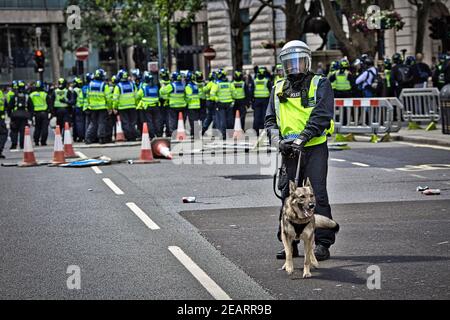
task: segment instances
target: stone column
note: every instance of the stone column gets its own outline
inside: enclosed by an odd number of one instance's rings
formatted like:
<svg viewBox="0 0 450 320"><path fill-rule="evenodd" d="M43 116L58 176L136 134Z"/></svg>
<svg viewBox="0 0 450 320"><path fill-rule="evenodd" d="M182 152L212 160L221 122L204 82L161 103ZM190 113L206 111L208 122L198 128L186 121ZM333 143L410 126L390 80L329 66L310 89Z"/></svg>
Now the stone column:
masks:
<svg viewBox="0 0 450 320"><path fill-rule="evenodd" d="M53 78L52 81L55 82L59 79L61 75L60 68L60 58L59 51L60 53L58 42L58 29L56 24L52 24L50 30L50 42L51 46L52 64L52 74Z"/></svg>

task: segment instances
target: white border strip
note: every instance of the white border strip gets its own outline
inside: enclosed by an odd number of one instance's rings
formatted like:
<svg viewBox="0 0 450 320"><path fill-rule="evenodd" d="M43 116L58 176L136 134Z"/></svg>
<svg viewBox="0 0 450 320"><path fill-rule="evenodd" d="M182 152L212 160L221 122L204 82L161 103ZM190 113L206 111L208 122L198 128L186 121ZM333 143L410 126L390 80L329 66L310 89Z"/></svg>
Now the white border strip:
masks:
<svg viewBox="0 0 450 320"><path fill-rule="evenodd" d="M169 246L168 249L186 268L200 283L216 300L232 300L216 283L188 256L184 253L182 249L176 246Z"/></svg>
<svg viewBox="0 0 450 320"><path fill-rule="evenodd" d="M351 162L352 164L357 166L364 167L369 167L371 166L363 163L355 162Z"/></svg>
<svg viewBox="0 0 450 320"><path fill-rule="evenodd" d="M102 179L105 183L115 194L119 195L123 195L125 193L113 183L111 179L107 178L104 178Z"/></svg>
<svg viewBox="0 0 450 320"><path fill-rule="evenodd" d="M395 143L403 144L404 145L408 145L413 147L430 148L434 149L445 150L450 151L450 147L448 147L437 145L419 144L407 142L395 141Z"/></svg>
<svg viewBox="0 0 450 320"><path fill-rule="evenodd" d="M134 203L132 202L128 202L130 203L126 203L126 204L132 212L136 214L136 215L148 228L152 230L157 230L161 228L149 218L147 214L143 211Z"/></svg>

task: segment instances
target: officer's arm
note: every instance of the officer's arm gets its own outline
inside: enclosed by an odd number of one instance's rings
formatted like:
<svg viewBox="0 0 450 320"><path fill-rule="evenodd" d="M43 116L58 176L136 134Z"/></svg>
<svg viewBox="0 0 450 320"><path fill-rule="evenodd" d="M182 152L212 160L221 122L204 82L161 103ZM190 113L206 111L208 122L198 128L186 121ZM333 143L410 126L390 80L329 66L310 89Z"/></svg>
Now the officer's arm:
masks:
<svg viewBox="0 0 450 320"><path fill-rule="evenodd" d="M120 89L118 85L114 88L112 103L112 108L117 110L118 108L120 92Z"/></svg>
<svg viewBox="0 0 450 320"><path fill-rule="evenodd" d="M318 85L316 96L316 105L312 111L309 119L304 130L303 130L301 135L308 141L312 138L321 136L326 129L329 129L332 118L333 120L334 110L334 95L329 80L326 78L322 78Z"/></svg>
<svg viewBox="0 0 450 320"><path fill-rule="evenodd" d="M212 101L216 101L217 103L217 94L219 86L218 85L213 83L211 86L210 95L210 97Z"/></svg>
<svg viewBox="0 0 450 320"><path fill-rule="evenodd" d="M267 131L267 134L269 138L270 144L273 146L278 147L280 140L279 128L277 124L274 100L274 94L275 88L272 88L271 94L265 117L265 121L264 126Z"/></svg>

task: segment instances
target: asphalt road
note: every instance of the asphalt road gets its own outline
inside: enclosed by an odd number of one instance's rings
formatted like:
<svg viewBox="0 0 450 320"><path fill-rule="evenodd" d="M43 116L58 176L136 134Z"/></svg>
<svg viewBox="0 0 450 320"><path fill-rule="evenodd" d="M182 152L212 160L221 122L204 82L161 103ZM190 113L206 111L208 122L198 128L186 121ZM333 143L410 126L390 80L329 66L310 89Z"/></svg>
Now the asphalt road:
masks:
<svg viewBox="0 0 450 320"><path fill-rule="evenodd" d="M117 164L102 167L96 172L91 168L74 169L41 166L32 168L0 167L0 257L2 268L0 275L0 297L7 299L119 299L212 299L216 298L247 299L417 299L449 299L449 273L450 148L435 148L396 142L375 145L360 142L351 144L352 150L330 152L329 192L334 218L340 222L342 229L331 251L333 259L321 263L320 269L313 272L313 279L301 280L302 257L295 259L295 272L292 277L279 270L282 264L274 256L280 245L275 236L279 200L272 194L272 182L266 159L254 152L246 153L185 156L184 161L162 160L159 164L139 165ZM117 148L74 148L89 157L103 155L116 159L138 158L139 146ZM367 289L367 266L378 265L381 272L381 290ZM81 273L81 290L67 289L67 268L71 265L79 266ZM415 191L418 184L442 189L440 196L425 196ZM35 148L38 161L52 158L52 147ZM19 161L22 153L6 151L6 162ZM118 195L104 182L105 178L110 180L124 193ZM184 196L197 196L197 203L185 204L180 200ZM137 214L129 208L133 202L142 212ZM160 229L151 229L151 221Z"/></svg>

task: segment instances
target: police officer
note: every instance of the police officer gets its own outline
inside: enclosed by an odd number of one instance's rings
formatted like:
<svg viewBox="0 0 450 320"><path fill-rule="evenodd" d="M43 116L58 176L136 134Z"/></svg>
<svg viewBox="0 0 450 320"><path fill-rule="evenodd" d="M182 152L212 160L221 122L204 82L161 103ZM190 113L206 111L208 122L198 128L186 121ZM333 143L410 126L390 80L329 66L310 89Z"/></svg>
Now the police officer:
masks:
<svg viewBox="0 0 450 320"><path fill-rule="evenodd" d="M329 80L330 79L339 71L340 65L339 61L338 60L334 60L333 62L332 60L330 67L330 68L327 76ZM331 85L333 90L334 90L336 85L335 82L336 79L334 77L333 81L330 80Z"/></svg>
<svg viewBox="0 0 450 320"><path fill-rule="evenodd" d="M5 121L5 105L6 101L5 96L2 89L0 89L0 159L4 159L6 157L3 155L3 151L7 138L8 132L7 127Z"/></svg>
<svg viewBox="0 0 450 320"><path fill-rule="evenodd" d="M438 88L440 91L442 88L446 83L445 78L445 73L446 67L448 64L447 60L448 62L449 57L445 54L441 53L443 54L439 54L438 59L438 63L436 66L432 76L433 86Z"/></svg>
<svg viewBox="0 0 450 320"><path fill-rule="evenodd" d="M353 80L351 74L349 70L350 65L347 59L343 58L339 63L339 69L331 74L329 78L329 82L334 83L334 96L337 98L348 98L352 97L352 84Z"/></svg>
<svg viewBox="0 0 450 320"><path fill-rule="evenodd" d="M57 88L53 92L52 98L52 102L53 109L52 107L53 115L57 118L56 123L60 128L62 134L64 130L65 122L71 122L71 105L73 104L72 95L69 91L67 87L67 81L63 78L58 78L58 84Z"/></svg>
<svg viewBox="0 0 450 320"><path fill-rule="evenodd" d="M176 129L177 131L178 118L179 112L183 112L183 122L186 118L186 110L185 89L185 85L182 81L182 77L180 73L176 72L173 72L171 77L172 81L169 85L165 86L160 89L160 96L167 96L169 101L168 116L168 121L169 127L168 134L169 138Z"/></svg>
<svg viewBox="0 0 450 320"><path fill-rule="evenodd" d="M245 124L246 110L248 103L248 89L243 79L243 75L241 71L236 70L233 75L233 80L231 84L232 92L232 96L234 100L233 115L235 115L237 110L239 111L241 124L243 130L245 130Z"/></svg>
<svg viewBox="0 0 450 320"><path fill-rule="evenodd" d="M231 83L229 82L225 73L223 70L219 70L218 75L218 79L215 85L213 85L211 89L210 94L216 103L216 111L217 128L221 131L223 139L226 140L226 130L229 126L227 119L228 113L232 114L232 110L231 105L233 101Z"/></svg>
<svg viewBox="0 0 450 320"><path fill-rule="evenodd" d="M208 81L203 90L205 95L206 103L206 117L202 124L202 134L203 136L208 129L212 122L213 124L213 128L217 127L216 113L214 97L211 94L211 90L216 84L217 79L217 75L215 71L209 73Z"/></svg>
<svg viewBox="0 0 450 320"><path fill-rule="evenodd" d="M160 126L159 131L163 133L165 133L166 137L169 137L168 113L169 103L169 99L168 95L162 95L160 89L160 105L159 109L160 117ZM169 73L165 68L161 68L159 74L159 89L166 86L170 85L170 78Z"/></svg>
<svg viewBox="0 0 450 320"><path fill-rule="evenodd" d="M206 93L204 89L205 85L204 77L202 72L197 70L194 74L193 77L193 82L197 87L199 91L200 102L199 117L199 118L202 124L204 120L205 120L207 115L206 110Z"/></svg>
<svg viewBox="0 0 450 320"><path fill-rule="evenodd" d="M155 79L152 74L146 71L143 76L143 82L141 87L138 91L137 96L137 108L141 123L147 122L149 131L150 138L161 137L162 133L160 123L160 110L159 106L160 102L159 97L159 89Z"/></svg>
<svg viewBox="0 0 450 320"><path fill-rule="evenodd" d="M105 79L106 75L104 69L97 69L94 74L94 79L89 84L87 89L86 100L90 120L86 135L85 142L87 144L98 142L102 144L106 143L107 139L107 122L108 114L111 113L111 93L109 85L106 83Z"/></svg>
<svg viewBox="0 0 450 320"><path fill-rule="evenodd" d="M200 116L201 105L200 94L200 90L197 85L195 81L192 79L193 77L192 73L189 71L186 76L185 98L187 103L189 123L190 125L190 132L191 138L195 138L199 128L201 127Z"/></svg>
<svg viewBox="0 0 450 320"><path fill-rule="evenodd" d="M392 97L394 94L391 81L392 64L391 59L387 58L383 60L384 72L383 70L384 77L384 86L385 90L384 95L386 97Z"/></svg>
<svg viewBox="0 0 450 320"><path fill-rule="evenodd" d="M83 86L83 82L81 78L77 77L73 81L73 92L74 96L73 101L74 101L73 114L73 123L74 121L73 130L73 138L75 142L82 142L85 138L85 114L83 111L85 98L83 92L82 88Z"/></svg>
<svg viewBox="0 0 450 320"><path fill-rule="evenodd" d="M85 140L86 142L87 133L91 119L90 114L91 114L91 110L90 110L88 101L87 96L90 82L94 79L92 73L86 73L84 79L84 84L82 88L82 93L84 97L83 110L83 112L85 116L85 133L84 131Z"/></svg>
<svg viewBox="0 0 450 320"><path fill-rule="evenodd" d="M334 108L333 92L329 80L321 75L316 75L311 72L311 50L303 41L294 40L287 43L280 52L280 57L286 76L285 80L277 83L272 91L265 121L265 125L272 144L277 145L282 154L282 165L280 170L279 187L282 193L283 202L289 194L289 181L294 181L298 162L299 151L301 151L301 169L299 179L300 183L308 177L312 184L316 200L315 213L331 218L331 209L329 204L326 185L328 166L328 158L327 135L332 133L332 123ZM329 248L335 241L335 233L329 230L316 229L315 234L316 247L314 252L317 260L324 260L329 258ZM277 254L277 259L285 259L284 249ZM294 256L298 256L297 244L293 242ZM278 237L281 242L281 232L279 227Z"/></svg>
<svg viewBox="0 0 450 320"><path fill-rule="evenodd" d="M252 106L254 111L254 115L253 128L259 137L259 130L264 128L264 120L268 103L269 102L270 92L272 85L270 81L266 76L267 71L264 67L259 67L257 73L254 83L253 100Z"/></svg>
<svg viewBox="0 0 450 320"><path fill-rule="evenodd" d="M42 82L38 80L35 83L34 90L30 94L29 104L31 102L30 110L33 110L35 120L34 141L36 146L39 146L39 141L43 147L47 145L48 130L49 120L49 114L51 118L51 113L49 112L50 98L46 92L44 91L44 87Z"/></svg>
<svg viewBox="0 0 450 320"><path fill-rule="evenodd" d="M25 127L28 123L28 120L31 120L31 111L29 108L30 105L28 101L29 100L29 96L26 91L26 87L24 81L19 80L17 84L18 88L14 95L10 96L8 107L8 112L11 119L10 128L11 150L17 149L18 140L20 140L20 148L23 149L24 147L24 143Z"/></svg>
<svg viewBox="0 0 450 320"><path fill-rule="evenodd" d="M283 69L283 68L282 64L278 64L275 66L275 70L274 83L276 83L284 78Z"/></svg>
<svg viewBox="0 0 450 320"><path fill-rule="evenodd" d="M113 98L113 106L115 110L117 110L120 116L122 124L125 137L127 141L136 141L137 135L136 127L137 123L137 117L136 104L137 93L135 85L130 81L128 79L128 72L125 70L120 70L117 75L118 83L114 89Z"/></svg>

